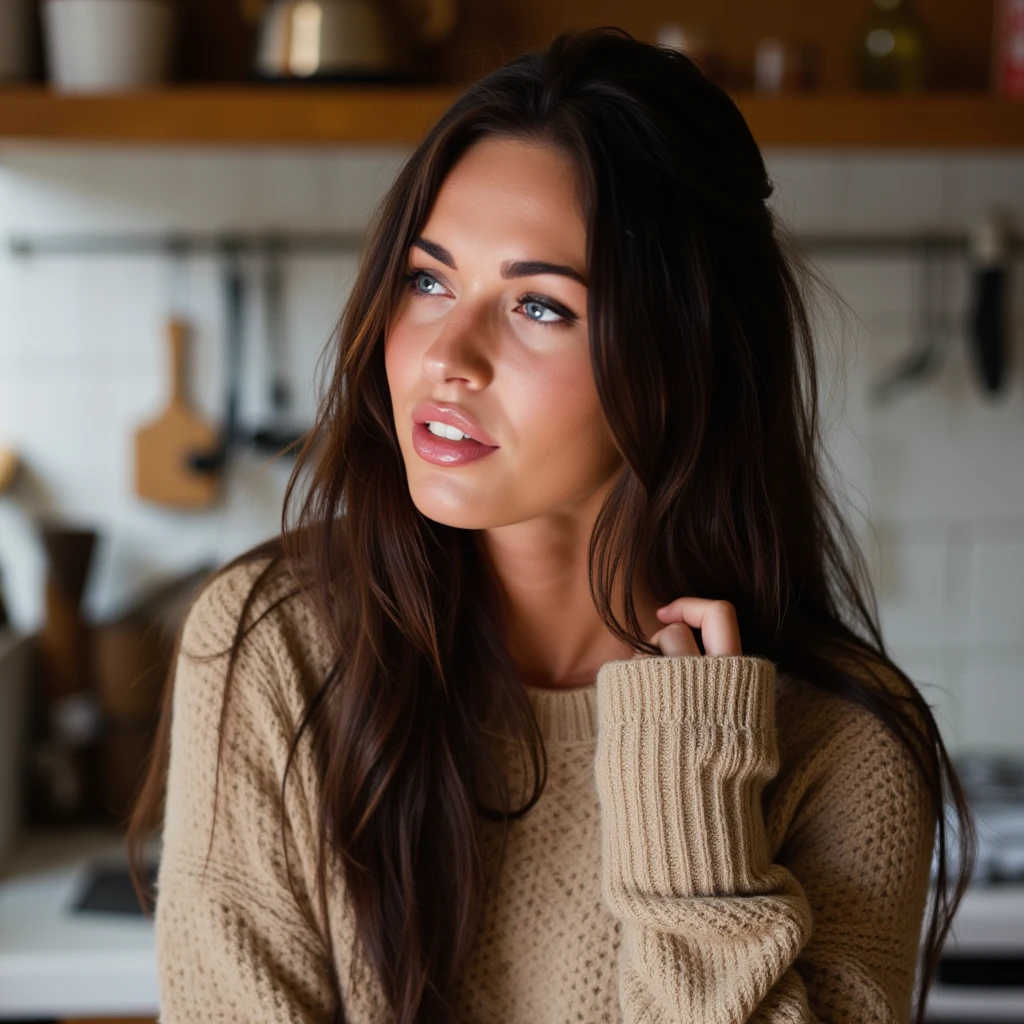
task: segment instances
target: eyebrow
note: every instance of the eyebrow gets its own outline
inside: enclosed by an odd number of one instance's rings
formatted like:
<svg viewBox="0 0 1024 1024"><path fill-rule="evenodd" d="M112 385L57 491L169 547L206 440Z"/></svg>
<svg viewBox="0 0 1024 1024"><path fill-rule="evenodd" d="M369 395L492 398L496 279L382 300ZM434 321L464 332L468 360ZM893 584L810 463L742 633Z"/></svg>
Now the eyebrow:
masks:
<svg viewBox="0 0 1024 1024"><path fill-rule="evenodd" d="M545 274L554 274L567 277L587 287L586 277L572 267L538 260L528 261L504 261L501 266L501 276L506 279ZM424 238L420 237L414 240L412 245L422 250L452 269L457 269L453 256L445 247Z"/></svg>

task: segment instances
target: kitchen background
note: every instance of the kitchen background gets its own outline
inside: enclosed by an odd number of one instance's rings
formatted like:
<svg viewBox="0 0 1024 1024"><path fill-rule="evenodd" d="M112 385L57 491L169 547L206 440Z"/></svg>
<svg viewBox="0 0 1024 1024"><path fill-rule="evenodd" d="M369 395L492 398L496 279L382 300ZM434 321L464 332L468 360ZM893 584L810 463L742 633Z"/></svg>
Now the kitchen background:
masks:
<svg viewBox="0 0 1024 1024"><path fill-rule="evenodd" d="M19 466L0 491L0 592L10 625L0 629L0 692L27 725L0 734L0 857L7 855L7 882L0 881L0 1019L154 1013L150 946L141 920L105 925L123 974L93 962L91 988L74 956L97 948L94 934L65 928L63 904L83 885L82 851L110 851L110 824L31 821L23 782L45 732L31 688L61 657L52 650L55 612L75 618L74 602L54 591L55 529L95 531L95 547L78 559L81 602L71 653L110 641L115 624L175 621L195 576L277 531L291 460L247 441L262 426L301 432L315 410L317 374L356 269L358 236L415 138L455 93L443 91L567 25L617 23L690 52L737 94L768 159L780 218L832 284L844 305L821 307L818 323L827 434L842 497L878 588L884 634L894 654L933 704L950 751L1014 778L1024 750L1024 130L1020 63L1024 58L1022 3L844 0L840 3L633 4L526 4L533 21L511 4L427 4L438 37L415 65L396 56L389 87L396 125L358 111L382 69L316 66L330 51L326 38L291 65L264 63L260 75L292 79L278 90L252 80L253 54L269 62L268 25L275 8L324 8L321 31L332 4L234 4L179 4L178 51L168 73L152 64L122 71L208 83L180 108L181 83L149 95L101 78L117 73L109 55L90 66L82 34L60 73L54 41L30 32L21 82L0 86L0 446ZM184 384L189 404L210 425L223 423L232 333L221 239L305 237L335 235L329 246L287 252L272 266L263 250L243 248L237 258L242 309L238 442L228 456L217 500L185 512L137 494L135 433L160 413L169 396L168 321L174 316L190 324ZM1006 323L998 387L983 384L973 320L985 238L1003 231ZM984 989L980 1010L950 996L950 1013L1024 1020L1024 996L1003 984ZM998 955L1024 952L1019 887L1007 887L985 912L1000 914ZM74 248L114 237L213 241L182 256L158 249L88 253ZM928 62L871 60L871 32L926 42ZM878 399L878 382L925 343L933 354L929 372ZM61 949L66 997L52 998L49 945ZM269 384L277 367L284 373L292 405L275 411ZM282 306L268 309L264 275L280 269ZM102 7L102 0L46 0L40 11L55 19L57 7ZM101 727L82 702L74 706L79 736ZM123 805L139 756L111 787ZM306 100L294 79L330 79ZM944 95L946 107L916 106L928 92ZM19 243L56 243L55 251L26 252ZM159 664L162 648L128 664ZM104 685L81 675L64 686ZM983 914L970 927L990 936ZM0 0L0 18L20 5ZM14 697L16 675L30 691Z"/></svg>
<svg viewBox="0 0 1024 1024"><path fill-rule="evenodd" d="M845 322L826 323L821 336L832 446L866 551L875 569L886 637L909 672L939 704L951 746L1020 749L1024 744L1024 373L1020 373L1024 278L1019 257L1012 264L1008 370L1003 390L992 396L977 380L969 344L969 267L961 257L946 257L941 299L949 352L936 374L877 407L870 402L871 383L913 345L921 313L923 258L915 253L813 254L849 307ZM290 461L244 450L230 467L222 505L186 515L144 502L133 493L133 433L163 407L167 388L165 322L171 312L187 312L196 326L188 385L192 403L214 423L222 414L225 367L221 267L217 254L194 256L185 267L159 255L4 257L0 263L0 433L24 461L19 488L0 500L0 559L11 620L24 631L42 623L45 561L36 528L37 517L64 517L102 532L84 604L89 619L115 617L147 583L207 560L221 561L275 531ZM0 164L0 230L8 235L159 231L233 232L359 230L403 156L399 149L304 154L278 150L103 150L8 146ZM1024 223L1024 155L830 153L768 150L778 209L792 230L814 234L968 232L993 206L1008 210ZM344 302L356 257L308 254L288 257L284 333L298 422L313 415L315 366ZM255 255L245 260L249 295L242 417L254 425L266 416L266 324L257 287L263 261Z"/></svg>

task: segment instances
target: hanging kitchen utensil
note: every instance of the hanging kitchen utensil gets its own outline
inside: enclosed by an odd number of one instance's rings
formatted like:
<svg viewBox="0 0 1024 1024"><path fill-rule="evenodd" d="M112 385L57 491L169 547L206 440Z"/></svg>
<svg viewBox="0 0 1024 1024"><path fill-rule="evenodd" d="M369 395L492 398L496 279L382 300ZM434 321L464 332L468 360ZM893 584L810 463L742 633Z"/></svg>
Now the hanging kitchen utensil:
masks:
<svg viewBox="0 0 1024 1024"><path fill-rule="evenodd" d="M0 571L0 631L4 630L9 625L9 618L4 598L3 574Z"/></svg>
<svg viewBox="0 0 1024 1024"><path fill-rule="evenodd" d="M224 293L227 342L227 367L224 420L219 439L205 451L194 451L189 460L190 466L196 471L203 473L218 473L225 469L230 453L238 439L238 411L244 337L244 318L245 284L241 262L241 247L236 241L226 243L223 250L222 288Z"/></svg>
<svg viewBox="0 0 1024 1024"><path fill-rule="evenodd" d="M265 423L252 432L249 439L257 449L275 453L294 448L304 436L304 432L288 428L287 415L293 404L287 370L284 305L285 285L283 255L285 250L281 240L270 238L265 246L262 281L263 300L269 372L268 396L271 414Z"/></svg>
<svg viewBox="0 0 1024 1024"><path fill-rule="evenodd" d="M943 365L949 345L948 335L942 320L940 302L943 291L939 277L941 253L934 242L927 240L923 243L919 274L918 316L911 348L871 385L868 396L874 405L885 405L898 393L907 389L917 382L934 377Z"/></svg>
<svg viewBox="0 0 1024 1024"><path fill-rule="evenodd" d="M0 495L10 489L13 485L19 469L20 461L15 451L5 446L0 443Z"/></svg>
<svg viewBox="0 0 1024 1024"><path fill-rule="evenodd" d="M989 393L996 393L1001 390L1007 376L1009 351L1007 343L1008 314L1008 270L1009 250L1008 227L1001 217L992 213L977 224L972 234L970 258L973 267L970 324L970 336L974 363L982 388Z"/></svg>
<svg viewBox="0 0 1024 1024"><path fill-rule="evenodd" d="M218 434L215 427L192 411L185 396L185 368L188 328L184 320L174 319L166 326L171 378L170 398L167 406L158 418L137 431L135 437L136 469L136 492L140 498L178 508L204 508L216 503L219 493L219 480L215 472L195 465L195 455L207 453L218 445Z"/></svg>
<svg viewBox="0 0 1024 1024"><path fill-rule="evenodd" d="M265 253L263 282L268 344L271 364L270 400L274 414L279 415L287 410L292 402L284 361L284 274L281 242L274 238L268 243Z"/></svg>
<svg viewBox="0 0 1024 1024"><path fill-rule="evenodd" d="M97 537L96 531L43 523L40 528L42 544L47 556L44 621L35 642L38 655L38 683L33 693L33 725L30 762L29 815L34 822L66 822L82 820L93 812L96 789L96 745L101 729L101 714L92 689L89 651L90 631L80 611Z"/></svg>

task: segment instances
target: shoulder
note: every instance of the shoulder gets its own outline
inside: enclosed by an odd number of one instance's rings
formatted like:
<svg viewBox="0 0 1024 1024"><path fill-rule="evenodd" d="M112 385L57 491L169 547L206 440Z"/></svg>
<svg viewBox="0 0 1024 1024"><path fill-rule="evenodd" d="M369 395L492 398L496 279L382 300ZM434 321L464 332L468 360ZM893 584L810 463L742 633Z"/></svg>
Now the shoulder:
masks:
<svg viewBox="0 0 1024 1024"><path fill-rule="evenodd" d="M270 558L243 562L219 569L203 583L188 609L181 632L181 650L190 656L203 657L213 656L231 645L238 632L246 602L250 600L262 574L270 564Z"/></svg>
<svg viewBox="0 0 1024 1024"><path fill-rule="evenodd" d="M876 732L873 720L875 716L859 704L826 689L806 678L780 669L777 673L776 696L776 716L780 754L784 761L798 756L803 757L833 746L838 742L855 742L855 736L865 730L872 735Z"/></svg>
<svg viewBox="0 0 1024 1024"><path fill-rule="evenodd" d="M898 817L902 823L928 833L934 826L933 802L927 780L911 751L876 710L797 675L780 672L777 681L776 714L780 767L770 789L776 830L788 831L801 816L820 810L832 818L839 812L850 816L849 821ZM864 687L882 689L905 698L911 695L906 683L886 665L875 663L868 668L843 665ZM907 703L914 721L920 725L920 711Z"/></svg>
<svg viewBox="0 0 1024 1024"><path fill-rule="evenodd" d="M265 557L235 562L217 571L200 587L183 621L180 642L180 660L210 664L214 678L225 676L232 649L236 644L235 671L245 677L247 690L253 691L260 680L278 689L285 685L296 691L290 697L309 697L329 670L332 658L325 631L321 629L311 605L281 561Z"/></svg>
<svg viewBox="0 0 1024 1024"><path fill-rule="evenodd" d="M780 669L777 676L776 713L781 753L792 756L842 744L878 751L905 747L873 708L845 693L833 689L830 681L812 680ZM844 662L836 666L853 680L843 684L848 689L855 685L862 691L900 698L900 706L910 711L915 733L920 734L921 724L920 709L902 698L912 697L915 691L890 667L876 660L869 663Z"/></svg>

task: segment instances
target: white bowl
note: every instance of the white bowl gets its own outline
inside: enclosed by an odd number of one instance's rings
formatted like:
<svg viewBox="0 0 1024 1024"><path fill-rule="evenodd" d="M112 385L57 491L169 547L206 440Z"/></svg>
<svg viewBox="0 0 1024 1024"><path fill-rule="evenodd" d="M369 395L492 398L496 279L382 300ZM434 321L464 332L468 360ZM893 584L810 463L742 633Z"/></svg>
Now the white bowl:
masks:
<svg viewBox="0 0 1024 1024"><path fill-rule="evenodd" d="M42 8L44 44L50 82L58 90L71 92L94 91L119 91L158 84L167 78L171 62L174 31L174 9L171 0L43 0Z"/></svg>

